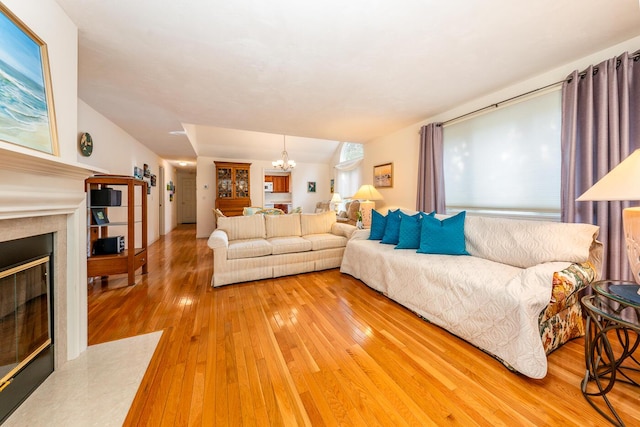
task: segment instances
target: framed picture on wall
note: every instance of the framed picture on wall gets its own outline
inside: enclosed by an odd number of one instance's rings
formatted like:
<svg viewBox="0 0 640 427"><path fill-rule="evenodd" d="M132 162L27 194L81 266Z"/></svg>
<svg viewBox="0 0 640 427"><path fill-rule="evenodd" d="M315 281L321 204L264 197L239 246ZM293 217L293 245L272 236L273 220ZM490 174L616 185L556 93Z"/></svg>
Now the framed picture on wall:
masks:
<svg viewBox="0 0 640 427"><path fill-rule="evenodd" d="M143 172L142 169L136 166L134 166L134 178L142 180L143 176Z"/></svg>
<svg viewBox="0 0 640 427"><path fill-rule="evenodd" d="M313 193L317 192L316 191L316 182L308 182L308 192Z"/></svg>
<svg viewBox="0 0 640 427"><path fill-rule="evenodd" d="M387 164L375 165L373 171L373 175L374 187L381 188L389 187L393 187L393 163L385 163Z"/></svg>
<svg viewBox="0 0 640 427"><path fill-rule="evenodd" d="M58 145L55 112L52 98L53 92L46 44L7 9L4 5L0 3L0 72L2 76L0 88L0 140L54 155L58 155Z"/></svg>
<svg viewBox="0 0 640 427"><path fill-rule="evenodd" d="M334 179L331 179L330 182L330 192L332 195L335 191L335 183Z"/></svg>

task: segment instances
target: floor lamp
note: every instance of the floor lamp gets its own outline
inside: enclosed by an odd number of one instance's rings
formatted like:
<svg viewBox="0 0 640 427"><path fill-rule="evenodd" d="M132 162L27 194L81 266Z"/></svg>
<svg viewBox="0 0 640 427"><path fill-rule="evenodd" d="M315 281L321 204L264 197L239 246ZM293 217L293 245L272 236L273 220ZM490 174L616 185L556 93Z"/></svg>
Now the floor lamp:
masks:
<svg viewBox="0 0 640 427"><path fill-rule="evenodd" d="M640 150L636 150L577 199L577 201L640 201ZM623 208L623 225L629 262L635 281L640 284L640 207Z"/></svg>
<svg viewBox="0 0 640 427"><path fill-rule="evenodd" d="M357 199L361 200L360 205L360 211L362 215L363 227L369 228L371 224L372 211L375 207L375 200L382 200L383 198L373 185L367 185L362 185L358 190L352 197L352 199Z"/></svg>

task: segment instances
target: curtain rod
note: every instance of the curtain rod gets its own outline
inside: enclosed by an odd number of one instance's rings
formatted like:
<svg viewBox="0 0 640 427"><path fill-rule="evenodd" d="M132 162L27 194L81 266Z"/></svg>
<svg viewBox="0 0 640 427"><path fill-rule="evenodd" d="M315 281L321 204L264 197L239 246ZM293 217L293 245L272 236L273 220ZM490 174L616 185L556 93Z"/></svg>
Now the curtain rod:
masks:
<svg viewBox="0 0 640 427"><path fill-rule="evenodd" d="M452 122L492 108L497 108L503 104L532 94L561 84L568 80L570 82L572 77L569 77L562 80L527 92L484 107L437 124L436 126L443 126ZM629 59L636 61L640 61L640 50L638 50L629 55ZM579 78L587 74L587 70L578 73ZM594 65L594 74L598 72L598 67ZM620 59L617 59L616 68L620 63Z"/></svg>
<svg viewBox="0 0 640 427"><path fill-rule="evenodd" d="M443 126L449 123L463 118L469 116L473 115L479 112L493 108L497 108L501 105L508 102L539 92L561 84L566 80L564 78L563 80L532 90L522 94L517 95L499 102L495 103L489 105L465 114L456 117L440 123L436 126Z"/></svg>

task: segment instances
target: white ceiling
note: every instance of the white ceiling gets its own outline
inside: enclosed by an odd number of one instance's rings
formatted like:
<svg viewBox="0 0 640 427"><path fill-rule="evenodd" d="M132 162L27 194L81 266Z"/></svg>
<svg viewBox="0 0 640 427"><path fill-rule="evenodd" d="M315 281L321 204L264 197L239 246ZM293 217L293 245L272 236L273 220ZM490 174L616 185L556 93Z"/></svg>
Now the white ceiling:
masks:
<svg viewBox="0 0 640 427"><path fill-rule="evenodd" d="M282 134L307 138L287 139L287 147L292 159L329 159L339 141L365 142L422 120L470 100L560 66L640 34L640 12L637 0L463 0L453 1L417 0L327 0L314 2L301 0L57 0L79 29L79 97L165 159L193 159L198 155L228 158L274 159L282 148ZM169 131L187 129L189 137L169 135Z"/></svg>

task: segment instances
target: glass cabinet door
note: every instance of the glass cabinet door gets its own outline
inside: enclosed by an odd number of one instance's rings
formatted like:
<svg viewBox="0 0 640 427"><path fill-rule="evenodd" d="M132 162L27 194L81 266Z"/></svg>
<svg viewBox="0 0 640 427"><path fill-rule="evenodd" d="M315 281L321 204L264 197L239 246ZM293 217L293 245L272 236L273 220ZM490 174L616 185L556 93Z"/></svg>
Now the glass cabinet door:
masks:
<svg viewBox="0 0 640 427"><path fill-rule="evenodd" d="M217 182L217 186L218 198L229 198L233 197L232 168L219 168L218 171Z"/></svg>
<svg viewBox="0 0 640 427"><path fill-rule="evenodd" d="M249 173L248 169L235 169L235 196L238 198L245 198L249 197Z"/></svg>

